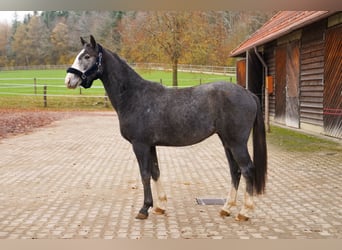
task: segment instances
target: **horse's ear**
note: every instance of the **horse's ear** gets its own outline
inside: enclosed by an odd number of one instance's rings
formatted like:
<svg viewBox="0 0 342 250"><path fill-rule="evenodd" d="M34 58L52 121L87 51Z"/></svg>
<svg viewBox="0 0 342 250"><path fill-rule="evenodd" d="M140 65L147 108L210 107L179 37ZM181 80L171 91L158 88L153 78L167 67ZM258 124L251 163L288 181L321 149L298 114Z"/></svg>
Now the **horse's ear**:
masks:
<svg viewBox="0 0 342 250"><path fill-rule="evenodd" d="M90 41L91 45L95 50L96 46L96 42L95 39L91 34L90 36Z"/></svg>
<svg viewBox="0 0 342 250"><path fill-rule="evenodd" d="M81 42L83 46L87 43L86 42L81 36L80 38Z"/></svg>

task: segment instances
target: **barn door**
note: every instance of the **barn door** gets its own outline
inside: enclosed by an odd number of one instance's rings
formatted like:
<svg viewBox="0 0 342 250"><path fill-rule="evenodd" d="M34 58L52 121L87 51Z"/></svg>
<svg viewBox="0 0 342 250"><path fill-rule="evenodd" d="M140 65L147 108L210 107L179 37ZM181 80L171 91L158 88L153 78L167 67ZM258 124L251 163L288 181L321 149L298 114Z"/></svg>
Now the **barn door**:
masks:
<svg viewBox="0 0 342 250"><path fill-rule="evenodd" d="M342 70L342 65L341 61L342 55L342 41L341 37L342 31L342 27L340 26L333 29L328 30L326 34L326 44L325 59L324 78L325 80L324 85L323 104L324 110L323 115L324 129L326 134L339 138L342 138Z"/></svg>
<svg viewBox="0 0 342 250"><path fill-rule="evenodd" d="M276 67L275 102L275 120L280 123L284 124L288 126L299 128L299 41L297 40L292 42L276 48Z"/></svg>
<svg viewBox="0 0 342 250"><path fill-rule="evenodd" d="M285 124L286 104L286 54L287 54L286 50L286 46L276 47L275 63L276 67L275 78L276 78L275 91L275 121Z"/></svg>
<svg viewBox="0 0 342 250"><path fill-rule="evenodd" d="M243 87L246 88L246 61L244 58L243 60L237 61L236 65L237 73L237 83Z"/></svg>
<svg viewBox="0 0 342 250"><path fill-rule="evenodd" d="M287 49L286 72L286 119L285 117L286 125L289 126L299 128L299 41L297 40L292 42L287 45Z"/></svg>

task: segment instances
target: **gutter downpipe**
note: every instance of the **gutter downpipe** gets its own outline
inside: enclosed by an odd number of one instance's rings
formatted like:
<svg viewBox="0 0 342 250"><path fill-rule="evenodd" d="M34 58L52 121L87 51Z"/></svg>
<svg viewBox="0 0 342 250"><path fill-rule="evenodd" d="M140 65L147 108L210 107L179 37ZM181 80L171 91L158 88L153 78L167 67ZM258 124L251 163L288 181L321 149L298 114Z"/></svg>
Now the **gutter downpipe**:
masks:
<svg viewBox="0 0 342 250"><path fill-rule="evenodd" d="M256 46L255 48L254 46L254 51L257 56L259 60L262 64L264 68L264 79L263 83L264 85L265 109L265 126L266 132L270 133L269 115L269 98L267 82L268 69L267 65L257 50Z"/></svg>
<svg viewBox="0 0 342 250"><path fill-rule="evenodd" d="M246 54L246 87L245 87L248 91L249 87L249 79L248 75L249 69L249 52L247 49Z"/></svg>

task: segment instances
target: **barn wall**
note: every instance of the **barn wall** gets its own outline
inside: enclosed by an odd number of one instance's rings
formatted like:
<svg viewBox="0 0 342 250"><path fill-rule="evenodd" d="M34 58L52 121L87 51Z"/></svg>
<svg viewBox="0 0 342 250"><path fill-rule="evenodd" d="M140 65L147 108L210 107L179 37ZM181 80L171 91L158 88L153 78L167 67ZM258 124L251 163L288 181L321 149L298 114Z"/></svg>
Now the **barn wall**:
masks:
<svg viewBox="0 0 342 250"><path fill-rule="evenodd" d="M323 112L324 130L325 134L338 138L342 138L342 70L342 66L341 62L342 54L342 23L341 25L328 29L326 33L325 52L324 79L325 80L324 87L324 91Z"/></svg>
<svg viewBox="0 0 342 250"><path fill-rule="evenodd" d="M298 128L300 127L299 104L299 77L300 67L299 69L300 61L300 40L296 40L290 42L287 46L287 51L286 70L287 74L286 91L286 117L285 121L287 126Z"/></svg>
<svg viewBox="0 0 342 250"><path fill-rule="evenodd" d="M342 138L342 103L341 64L339 63L342 51L341 33L342 29L342 11L332 16L324 19L297 30L266 44L261 45L258 49L263 51L262 55L268 67L268 75L273 77L273 87L274 91L269 96L269 110L270 120L286 124L281 116L279 107L282 107L282 96L278 93L284 89L286 93L290 79L286 75L286 86L281 85L282 81L282 75L278 71L286 65L278 65L279 61L290 60L290 65L294 59L286 54L280 54L282 48L286 48L294 41L298 41L298 55L295 59L299 61L298 76L298 95L299 127L305 130L309 130L314 131L339 138ZM250 65L254 70L256 65ZM284 69L288 75L288 69Z"/></svg>
<svg viewBox="0 0 342 250"><path fill-rule="evenodd" d="M253 70L248 70L247 74L248 78L247 83L247 88L253 93L259 97L260 103L264 103L262 102L262 98L263 90L262 92L263 82L263 69L262 65L260 61L257 57L254 51L255 50L251 50L246 54L248 54L248 58L247 62L248 66L246 67Z"/></svg>
<svg viewBox="0 0 342 250"><path fill-rule="evenodd" d="M275 73L276 77L275 78L275 98L276 100L275 105L275 116L274 118L276 122L286 125L286 91L287 73L286 69L287 53L287 48L286 44L281 46L277 46L275 49L275 66L276 64Z"/></svg>
<svg viewBox="0 0 342 250"><path fill-rule="evenodd" d="M241 85L242 87L246 88L246 59L242 59L238 61L237 61L236 65L237 79L237 84Z"/></svg>
<svg viewBox="0 0 342 250"><path fill-rule="evenodd" d="M275 89L275 85L274 87L276 81L275 76L275 57L274 44L268 44L265 46L264 53L264 59L268 67L268 75L273 77L273 90ZM274 92L269 95L269 113L270 117L274 117L275 115L275 92L273 91Z"/></svg>
<svg viewBox="0 0 342 250"><path fill-rule="evenodd" d="M324 50L325 46L324 37L326 26L326 19L320 22L309 26L303 29L302 33L301 50L300 54L301 60L300 66L301 70L300 75L300 122L318 126L323 127L323 101L324 79Z"/></svg>

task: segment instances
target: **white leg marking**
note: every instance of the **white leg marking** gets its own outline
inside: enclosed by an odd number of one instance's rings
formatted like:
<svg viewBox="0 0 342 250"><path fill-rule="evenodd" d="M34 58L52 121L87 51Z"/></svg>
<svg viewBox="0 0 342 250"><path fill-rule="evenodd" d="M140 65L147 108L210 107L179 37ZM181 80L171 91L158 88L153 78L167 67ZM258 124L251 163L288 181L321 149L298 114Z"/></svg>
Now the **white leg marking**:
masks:
<svg viewBox="0 0 342 250"><path fill-rule="evenodd" d="M223 207L222 206L221 215L224 216L229 216L231 212L230 209L234 206L236 206L237 191L233 185L232 186L228 195L227 200Z"/></svg>
<svg viewBox="0 0 342 250"><path fill-rule="evenodd" d="M251 196L247 193L246 189L246 185L244 185L245 187L244 199L244 203L242 208L239 214L236 219L239 220L248 220L249 217L254 208L253 196Z"/></svg>
<svg viewBox="0 0 342 250"><path fill-rule="evenodd" d="M253 197L248 194L249 193L245 192L244 199L244 204L240 212L240 214L245 215L243 216L249 217L250 213L253 209L254 208Z"/></svg>
<svg viewBox="0 0 342 250"><path fill-rule="evenodd" d="M153 181L154 185L157 195L156 209L158 210L159 209L164 211L166 210L167 198L161 183L160 178L156 181Z"/></svg>

